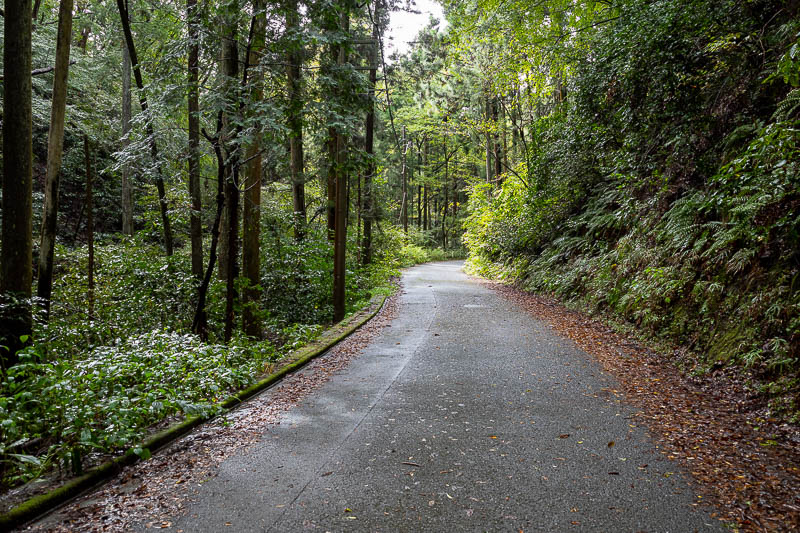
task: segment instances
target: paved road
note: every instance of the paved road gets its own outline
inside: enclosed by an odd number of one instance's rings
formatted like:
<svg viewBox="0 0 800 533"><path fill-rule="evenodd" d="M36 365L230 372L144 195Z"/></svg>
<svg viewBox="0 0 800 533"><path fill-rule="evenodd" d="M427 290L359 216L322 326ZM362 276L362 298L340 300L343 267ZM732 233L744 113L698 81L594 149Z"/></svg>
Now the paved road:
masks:
<svg viewBox="0 0 800 533"><path fill-rule="evenodd" d="M462 274L459 261L417 266L404 274L398 317L366 348L362 355L266 433L260 443L222 463L219 475L202 486L186 517L176 520L173 529L189 532L250 531L547 531L680 532L725 530L701 508L676 464L662 458L643 428L636 427L632 408L620 403L613 391L615 384L585 353L491 291Z"/></svg>

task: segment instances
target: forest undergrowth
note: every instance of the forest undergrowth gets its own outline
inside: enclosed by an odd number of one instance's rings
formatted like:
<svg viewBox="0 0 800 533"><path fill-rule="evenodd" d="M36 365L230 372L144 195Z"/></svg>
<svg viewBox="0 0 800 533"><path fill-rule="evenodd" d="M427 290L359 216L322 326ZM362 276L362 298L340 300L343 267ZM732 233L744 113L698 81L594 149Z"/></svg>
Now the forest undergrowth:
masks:
<svg viewBox="0 0 800 533"><path fill-rule="evenodd" d="M509 174L500 186L477 184L472 189L465 241L469 249L471 272L518 283L527 290L548 295L635 330L652 340L685 347L695 356L674 361L689 373L701 373L724 366L743 369L754 392L770 399L771 416L800 423L800 178L798 174L800 155L800 28L795 17L797 3L715 1L626 3L620 15L591 36L591 52L578 61L564 102L538 121L532 157L523 173Z"/></svg>
<svg viewBox="0 0 800 533"><path fill-rule="evenodd" d="M35 326L35 343L20 353L20 362L9 369L0 389L0 447L4 453L2 493L25 482L44 477L68 478L130 448L141 457L149 458L149 451L138 444L165 421L220 413L220 403L233 393L254 383L284 357L317 337L332 320L330 290L332 270L329 246L324 231L309 233L301 243L293 239L288 218L282 232L272 219L264 235L260 311L264 332L261 341L237 333L229 344L223 343L224 281L214 280L209 294L209 323L217 325L206 343L190 331L197 284L188 272L189 256L186 249L166 258L159 247L142 239L110 238L95 248L94 316L87 316L86 248L59 249L57 260L59 280L49 321ZM354 253L348 264L348 314L366 305L372 295L394 291L392 279L399 275L400 268L453 255L418 245L425 237L415 232L407 239L399 229L385 225L377 238L373 264L363 268Z"/></svg>

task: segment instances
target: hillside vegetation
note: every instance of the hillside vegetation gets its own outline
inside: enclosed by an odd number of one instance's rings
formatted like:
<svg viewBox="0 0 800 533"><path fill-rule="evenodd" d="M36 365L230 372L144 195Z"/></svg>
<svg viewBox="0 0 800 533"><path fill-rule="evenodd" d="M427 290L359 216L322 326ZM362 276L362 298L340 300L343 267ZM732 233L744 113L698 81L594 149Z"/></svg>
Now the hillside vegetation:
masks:
<svg viewBox="0 0 800 533"><path fill-rule="evenodd" d="M724 363L749 368L764 383L762 391L775 396L772 407L787 414L798 412L798 359L800 355L800 241L799 149L800 129L800 28L797 2L698 0L689 2L627 1L600 11L587 35L574 31L551 49L564 62L562 98L533 121L525 159L498 185L477 183L471 191L466 236L473 271L515 280L530 290L549 294L635 325L658 338L688 346L699 358L699 370Z"/></svg>

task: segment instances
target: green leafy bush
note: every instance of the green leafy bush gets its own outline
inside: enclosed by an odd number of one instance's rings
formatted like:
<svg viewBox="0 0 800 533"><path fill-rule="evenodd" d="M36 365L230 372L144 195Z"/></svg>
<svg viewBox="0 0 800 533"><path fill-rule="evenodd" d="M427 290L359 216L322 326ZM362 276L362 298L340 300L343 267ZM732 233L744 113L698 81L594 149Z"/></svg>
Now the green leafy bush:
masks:
<svg viewBox="0 0 800 533"><path fill-rule="evenodd" d="M48 360L33 347L21 354L21 362L8 370L6 378L0 385L0 425L2 429L0 454L25 469L8 469L10 479L34 476L52 463L71 463L73 470L79 471L81 458L95 452L113 452L140 442L149 426L174 414L194 415L215 413L220 401L233 391L250 384L278 354L270 343L219 345L202 343L196 336L158 330L140 334L133 335L112 345L97 346L81 358ZM32 442L37 445L26 454L12 453Z"/></svg>
<svg viewBox="0 0 800 533"><path fill-rule="evenodd" d="M622 2L619 17L597 31L570 79L570 98L532 129L526 173L505 179L500 188L478 183L472 187L465 238L473 271L522 281L530 290L541 291L626 320L654 335L695 348L708 362L727 361L752 368L766 378L796 385L791 376L800 370L800 293L797 286L800 244L799 99L795 73L798 63L797 24L772 2L696 1L688 2ZM760 66L765 59L771 64L766 72Z"/></svg>

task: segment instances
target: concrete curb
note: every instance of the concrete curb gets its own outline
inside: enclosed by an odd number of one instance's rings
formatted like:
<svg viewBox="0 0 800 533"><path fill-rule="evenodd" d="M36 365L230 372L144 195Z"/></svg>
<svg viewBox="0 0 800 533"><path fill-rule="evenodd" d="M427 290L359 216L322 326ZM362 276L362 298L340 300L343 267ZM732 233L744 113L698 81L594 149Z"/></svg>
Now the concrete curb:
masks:
<svg viewBox="0 0 800 533"><path fill-rule="evenodd" d="M0 530L7 531L25 524L51 511L112 477L123 468L139 461L140 457L129 448L123 455L94 468L82 475L47 493L35 496L23 502L0 516ZM343 340L375 316L383 306L388 296L378 295L371 299L370 303L363 309L324 332L318 339L294 352L286 358L289 362L276 371L257 383L232 395L220 405L225 409L231 409L269 387L287 375L297 370ZM179 438L203 423L216 417L215 415L190 417L152 436L141 444L141 448L152 453Z"/></svg>

